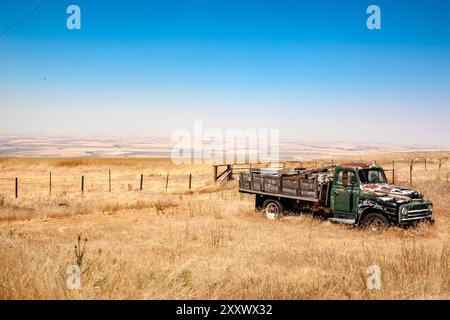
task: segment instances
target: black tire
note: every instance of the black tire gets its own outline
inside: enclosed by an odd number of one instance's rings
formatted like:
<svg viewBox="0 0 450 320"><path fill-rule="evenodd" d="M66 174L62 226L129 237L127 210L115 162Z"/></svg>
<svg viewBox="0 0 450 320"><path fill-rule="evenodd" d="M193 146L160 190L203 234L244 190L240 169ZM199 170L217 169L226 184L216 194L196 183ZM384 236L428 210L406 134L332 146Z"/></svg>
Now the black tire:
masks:
<svg viewBox="0 0 450 320"><path fill-rule="evenodd" d="M284 207L279 201L275 200L267 200L263 203L264 215L265 213L267 219L271 220L275 220L279 218L283 213L284 211Z"/></svg>
<svg viewBox="0 0 450 320"><path fill-rule="evenodd" d="M377 213L368 213L364 218L362 222L362 225L364 229L375 231L386 230L389 226L389 222L387 218L381 214Z"/></svg>

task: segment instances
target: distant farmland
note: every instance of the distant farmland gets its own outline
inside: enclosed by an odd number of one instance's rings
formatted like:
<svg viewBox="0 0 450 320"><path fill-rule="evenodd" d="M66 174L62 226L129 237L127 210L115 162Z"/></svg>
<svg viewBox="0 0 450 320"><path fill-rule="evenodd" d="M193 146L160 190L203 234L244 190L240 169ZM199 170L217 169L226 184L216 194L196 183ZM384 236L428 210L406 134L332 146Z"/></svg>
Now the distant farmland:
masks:
<svg viewBox="0 0 450 320"><path fill-rule="evenodd" d="M170 157L171 151L174 145L170 138L153 138L149 137L119 138L66 137L58 136L10 136L0 136L0 156L43 157L121 157ZM290 160L294 159L339 158L376 152L380 153L387 152L409 152L442 151L449 150L450 146L437 146L403 145L371 143L358 144L333 141L327 142L321 142L286 140L280 140L280 158Z"/></svg>

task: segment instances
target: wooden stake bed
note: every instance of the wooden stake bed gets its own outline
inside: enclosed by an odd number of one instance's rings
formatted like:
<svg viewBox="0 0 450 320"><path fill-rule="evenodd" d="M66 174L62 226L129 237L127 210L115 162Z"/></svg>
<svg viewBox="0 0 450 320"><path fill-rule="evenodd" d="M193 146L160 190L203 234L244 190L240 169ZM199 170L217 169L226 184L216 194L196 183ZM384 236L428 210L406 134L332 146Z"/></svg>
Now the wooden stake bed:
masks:
<svg viewBox="0 0 450 320"><path fill-rule="evenodd" d="M239 177L239 192L268 195L293 199L316 202L319 202L319 191L322 189L317 180L317 174L307 172L295 171L289 171L251 170L251 171L241 173Z"/></svg>

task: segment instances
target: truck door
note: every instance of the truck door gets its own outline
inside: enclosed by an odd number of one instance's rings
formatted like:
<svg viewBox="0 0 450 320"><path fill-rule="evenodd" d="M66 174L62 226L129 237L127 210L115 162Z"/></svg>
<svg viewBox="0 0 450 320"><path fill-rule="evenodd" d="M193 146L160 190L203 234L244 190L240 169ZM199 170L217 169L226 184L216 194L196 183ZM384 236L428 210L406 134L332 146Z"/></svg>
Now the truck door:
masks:
<svg viewBox="0 0 450 320"><path fill-rule="evenodd" d="M358 194L355 189L357 185L355 172L351 170L344 170L337 173L337 177L335 178L332 197L333 199L332 208L333 212L341 214L336 217L347 218L351 218L355 212L357 199L356 198Z"/></svg>

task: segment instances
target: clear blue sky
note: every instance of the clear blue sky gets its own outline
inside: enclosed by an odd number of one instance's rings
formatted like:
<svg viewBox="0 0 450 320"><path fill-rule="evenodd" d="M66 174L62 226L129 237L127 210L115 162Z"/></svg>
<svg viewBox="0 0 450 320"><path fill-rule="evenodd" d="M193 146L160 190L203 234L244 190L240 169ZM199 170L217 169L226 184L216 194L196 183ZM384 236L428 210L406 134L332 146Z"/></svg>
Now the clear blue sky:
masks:
<svg viewBox="0 0 450 320"><path fill-rule="evenodd" d="M193 120L202 120L206 128L279 128L281 137L301 139L434 144L450 144L450 1L437 0L427 1L366 0L343 1L217 1L124 1L48 0L42 7L0 37L0 133L6 134L135 135L169 136L175 128L192 128ZM0 33L16 23L41 1L37 0L18 1L0 0ZM66 25L66 9L72 3L81 7L82 30L67 30ZM366 9L372 3L381 7L382 30L368 30L366 26Z"/></svg>

